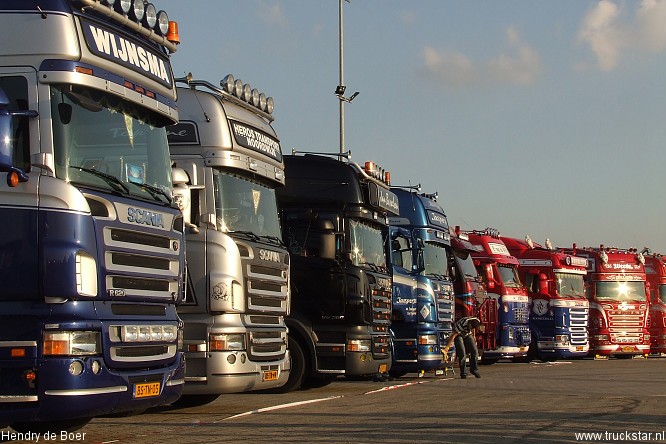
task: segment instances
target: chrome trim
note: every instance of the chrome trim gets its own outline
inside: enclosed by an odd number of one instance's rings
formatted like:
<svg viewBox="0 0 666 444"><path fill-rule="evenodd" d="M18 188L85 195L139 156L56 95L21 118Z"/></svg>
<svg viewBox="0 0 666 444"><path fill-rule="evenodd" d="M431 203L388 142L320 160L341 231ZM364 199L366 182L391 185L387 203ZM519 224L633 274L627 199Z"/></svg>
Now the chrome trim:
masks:
<svg viewBox="0 0 666 444"><path fill-rule="evenodd" d="M108 394L115 393L119 393L128 391L128 388L125 386L114 386L110 387L94 388L87 389L65 390L48 390L44 392L45 395L58 396L69 396L92 395Z"/></svg>
<svg viewBox="0 0 666 444"><path fill-rule="evenodd" d="M36 347L38 342L34 341L0 341L0 347Z"/></svg>
<svg viewBox="0 0 666 444"><path fill-rule="evenodd" d="M5 403L28 402L37 402L38 400L38 396L24 396L4 395L0 395L0 403Z"/></svg>

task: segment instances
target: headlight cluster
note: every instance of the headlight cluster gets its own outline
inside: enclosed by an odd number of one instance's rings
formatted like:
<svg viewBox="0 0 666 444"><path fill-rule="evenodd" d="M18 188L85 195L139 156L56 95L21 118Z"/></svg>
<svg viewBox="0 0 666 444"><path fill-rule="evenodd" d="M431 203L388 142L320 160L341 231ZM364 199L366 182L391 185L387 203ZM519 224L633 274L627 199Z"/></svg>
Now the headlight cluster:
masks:
<svg viewBox="0 0 666 444"><path fill-rule="evenodd" d="M419 335L418 339L419 343L419 345L436 345L437 343L437 335Z"/></svg>
<svg viewBox="0 0 666 444"><path fill-rule="evenodd" d="M209 334L209 345L210 351L240 351L245 349L245 335L241 333L233 333L229 334Z"/></svg>
<svg viewBox="0 0 666 444"><path fill-rule="evenodd" d="M371 352L371 339L361 339L353 340L355 339L350 339L347 344L347 351L352 352Z"/></svg>
<svg viewBox="0 0 666 444"><path fill-rule="evenodd" d="M101 348L100 333L93 331L45 331L43 337L44 341L43 348L43 352L44 356L87 356L99 354Z"/></svg>

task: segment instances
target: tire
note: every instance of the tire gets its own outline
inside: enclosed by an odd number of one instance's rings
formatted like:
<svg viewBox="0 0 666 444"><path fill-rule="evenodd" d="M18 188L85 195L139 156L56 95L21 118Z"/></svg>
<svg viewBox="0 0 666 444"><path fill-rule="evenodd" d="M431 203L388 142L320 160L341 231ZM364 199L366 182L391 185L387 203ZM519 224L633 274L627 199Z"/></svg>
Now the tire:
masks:
<svg viewBox="0 0 666 444"><path fill-rule="evenodd" d="M217 399L221 395L217 394L203 394L201 395L183 395L176 401L172 405L177 408L183 408L200 406L211 403Z"/></svg>
<svg viewBox="0 0 666 444"><path fill-rule="evenodd" d="M406 375L407 373L406 371L400 370L395 370L391 369L390 371L389 369L389 375L394 378L399 378Z"/></svg>
<svg viewBox="0 0 666 444"><path fill-rule="evenodd" d="M308 379L302 383L302 387L310 389L311 388L319 388L327 386L333 382L337 379L337 375L325 375L327 376L313 377Z"/></svg>
<svg viewBox="0 0 666 444"><path fill-rule="evenodd" d="M288 339L288 348L290 352L291 360L291 368L287 382L282 386L269 391L273 393L286 393L303 388L303 384L306 379L306 359L302 347L299 342L290 336Z"/></svg>

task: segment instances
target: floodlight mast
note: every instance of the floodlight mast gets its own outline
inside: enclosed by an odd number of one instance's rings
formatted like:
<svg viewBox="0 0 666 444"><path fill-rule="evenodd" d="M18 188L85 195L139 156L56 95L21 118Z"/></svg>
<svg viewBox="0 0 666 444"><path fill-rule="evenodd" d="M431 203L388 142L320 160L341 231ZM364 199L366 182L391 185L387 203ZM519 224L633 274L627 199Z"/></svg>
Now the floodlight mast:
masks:
<svg viewBox="0 0 666 444"><path fill-rule="evenodd" d="M338 97L343 98L345 88L344 79L344 45L343 22L343 0L339 0L339 86L338 91L341 91ZM340 153L345 153L344 127L344 107L345 101L341 99L339 100L340 126Z"/></svg>
<svg viewBox="0 0 666 444"><path fill-rule="evenodd" d="M346 88L344 84L344 41L343 8L343 0L339 1L339 84L334 91L339 100L340 112L340 154L345 153L344 124L344 106L345 102L350 103L359 95L359 92L355 92L348 98L344 96ZM350 0L344 0L345 1L350 2Z"/></svg>

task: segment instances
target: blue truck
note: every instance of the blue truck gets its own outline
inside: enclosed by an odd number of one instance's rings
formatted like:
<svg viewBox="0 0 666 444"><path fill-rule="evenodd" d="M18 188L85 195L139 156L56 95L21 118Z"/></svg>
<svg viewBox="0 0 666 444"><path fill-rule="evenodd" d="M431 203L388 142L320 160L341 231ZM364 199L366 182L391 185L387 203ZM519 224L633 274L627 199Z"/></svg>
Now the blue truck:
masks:
<svg viewBox="0 0 666 444"><path fill-rule="evenodd" d="M454 319L454 294L448 259L451 246L448 222L443 209L437 202L437 194L418 193L418 189L411 187L392 187L391 191L398 197L400 216L390 217L393 285L393 308L390 328L393 347L393 361L390 373L395 378L414 371L421 375L427 371L443 372L446 366L442 359L441 348L447 342Z"/></svg>
<svg viewBox="0 0 666 444"><path fill-rule="evenodd" d="M0 28L5 36L0 45L0 170L7 179L0 182L0 424L20 431L63 430L81 427L92 417L105 414L139 411L178 400L184 383L184 360L180 347L182 324L175 309L182 297L184 259L182 214L171 198L172 174L165 126L177 122L176 92L169 58L179 39L165 13L142 1L120 2L93 0L51 0L36 2L7 0L0 11Z"/></svg>

